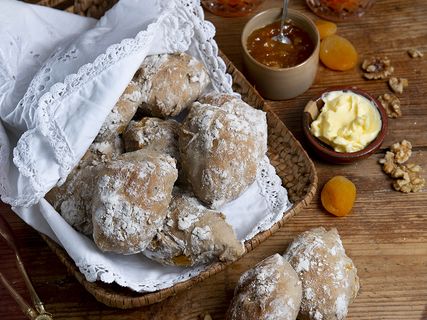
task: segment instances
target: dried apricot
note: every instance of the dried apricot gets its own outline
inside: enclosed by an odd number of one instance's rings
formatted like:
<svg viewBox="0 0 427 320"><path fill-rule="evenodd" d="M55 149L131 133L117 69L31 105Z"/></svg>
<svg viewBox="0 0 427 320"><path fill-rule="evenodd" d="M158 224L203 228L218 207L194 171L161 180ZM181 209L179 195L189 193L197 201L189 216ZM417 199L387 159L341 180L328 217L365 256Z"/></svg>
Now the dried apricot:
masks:
<svg viewBox="0 0 427 320"><path fill-rule="evenodd" d="M321 192L321 201L323 206L327 211L336 216L344 216L348 215L351 211L353 207L356 197L356 188L352 181L343 176L335 176L326 183L323 188Z"/></svg>
<svg viewBox="0 0 427 320"><path fill-rule="evenodd" d="M320 19L315 21L315 24L318 30L320 35L320 39L323 39L328 36L335 34L337 29L337 25L335 23Z"/></svg>
<svg viewBox="0 0 427 320"><path fill-rule="evenodd" d="M323 39L320 45L320 59L325 66L333 70L343 71L348 70L352 68L356 65L358 59L358 55L354 47L351 42L344 38L340 36L336 35L332 35Z"/></svg>

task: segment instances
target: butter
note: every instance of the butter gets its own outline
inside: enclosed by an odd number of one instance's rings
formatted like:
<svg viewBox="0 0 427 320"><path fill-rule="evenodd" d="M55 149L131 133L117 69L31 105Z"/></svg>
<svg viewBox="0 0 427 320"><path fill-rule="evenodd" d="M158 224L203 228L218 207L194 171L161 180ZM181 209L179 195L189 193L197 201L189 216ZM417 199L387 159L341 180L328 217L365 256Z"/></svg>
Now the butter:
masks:
<svg viewBox="0 0 427 320"><path fill-rule="evenodd" d="M310 130L313 135L333 148L338 152L356 152L363 149L376 138L381 129L382 123L379 111L372 102L363 96L349 91L332 91L323 95L322 99L325 103L319 115L311 125Z"/></svg>

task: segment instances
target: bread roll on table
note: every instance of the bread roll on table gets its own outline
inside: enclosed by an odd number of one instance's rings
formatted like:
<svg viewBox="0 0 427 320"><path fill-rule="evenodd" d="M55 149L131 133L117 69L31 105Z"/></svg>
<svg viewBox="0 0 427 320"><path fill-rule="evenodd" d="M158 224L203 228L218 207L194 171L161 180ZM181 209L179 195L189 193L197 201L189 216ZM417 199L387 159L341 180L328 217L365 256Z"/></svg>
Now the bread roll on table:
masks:
<svg viewBox="0 0 427 320"><path fill-rule="evenodd" d="M357 275L357 269L350 258L346 254L338 233L335 228L327 231L323 228L317 228L305 232L298 236L290 245L284 255L289 262L298 274L302 282L303 294L299 319L306 320L341 320L345 318L347 314L349 306L356 297L359 289L359 279Z"/></svg>
<svg viewBox="0 0 427 320"><path fill-rule="evenodd" d="M297 316L300 307L302 294L301 283L296 273L287 261L280 254L275 254L265 259L249 270L242 275L235 289L235 294L227 313L226 320L295 320Z"/></svg>

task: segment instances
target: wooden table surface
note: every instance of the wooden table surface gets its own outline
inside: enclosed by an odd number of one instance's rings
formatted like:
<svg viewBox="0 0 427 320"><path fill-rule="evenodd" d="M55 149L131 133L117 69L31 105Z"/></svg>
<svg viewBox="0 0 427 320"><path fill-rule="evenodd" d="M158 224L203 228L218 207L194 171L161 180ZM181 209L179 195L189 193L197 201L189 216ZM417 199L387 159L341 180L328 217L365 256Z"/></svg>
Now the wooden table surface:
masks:
<svg viewBox="0 0 427 320"><path fill-rule="evenodd" d="M391 182L377 163L389 145L405 138L412 142L414 149L412 160L427 168L427 0L383 0L377 2L368 14L359 21L338 23L338 33L352 41L359 53L359 59L372 55L388 55L395 68L395 75L409 79L409 86L401 96L403 117L389 120L389 131L382 150L368 159L351 165L341 166L326 164L315 159L320 188L328 178L338 174L347 176L356 184L358 193L353 213L346 218L336 218L322 211L318 195L308 207L293 218L280 230L252 252L222 272L188 290L151 307L131 310L116 310L100 304L77 283L43 241L38 234L14 215L7 205L0 203L0 211L10 223L17 236L24 262L39 294L46 303L46 308L58 319L199 319L209 312L214 320L223 319L235 285L241 273L262 259L276 252L283 252L291 240L302 231L318 226L337 227L348 254L357 266L361 284L359 296L349 310L348 319L427 319L427 191L414 194L402 194L391 189ZM388 91L385 81L367 81L363 79L359 68L345 72L334 72L320 66L313 86L304 94L288 101L268 102L296 137L301 139L301 116L304 105L311 97L325 88L338 85L355 85L377 96ZM243 70L240 43L240 35L247 18L222 18L207 14L207 18L217 26L217 41L220 48L239 69ZM18 291L27 297L24 285L16 270L13 257L4 243L0 241L0 271L4 273ZM0 319L25 319L4 288L0 286ZM293 0L290 6L315 18L302 0ZM423 59L410 59L406 51L413 47L421 48L425 55ZM279 1L267 0L258 10L279 5Z"/></svg>

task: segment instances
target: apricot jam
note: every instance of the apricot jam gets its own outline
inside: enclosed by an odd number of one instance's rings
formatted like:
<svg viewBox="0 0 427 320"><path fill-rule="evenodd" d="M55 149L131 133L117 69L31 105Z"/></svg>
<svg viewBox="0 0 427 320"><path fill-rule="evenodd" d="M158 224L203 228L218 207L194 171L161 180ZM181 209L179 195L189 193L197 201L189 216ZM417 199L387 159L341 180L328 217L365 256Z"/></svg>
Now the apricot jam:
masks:
<svg viewBox="0 0 427 320"><path fill-rule="evenodd" d="M278 41L271 39L280 33L280 20L273 23L252 32L247 41L247 47L248 51L253 58L259 62L269 67L276 68L286 68L295 66L307 60L314 50L314 44L308 33L292 23L285 23L284 30L284 34L291 39L292 43L290 44L283 44Z"/></svg>

